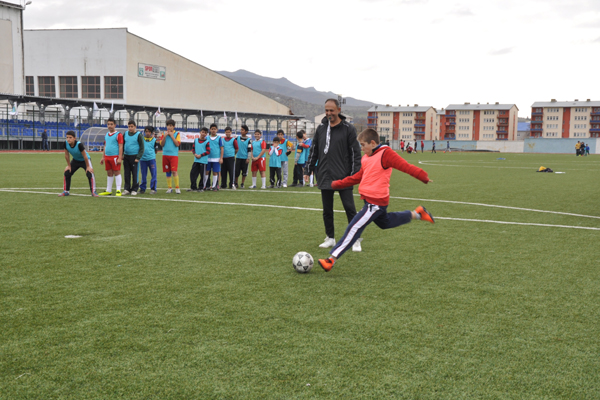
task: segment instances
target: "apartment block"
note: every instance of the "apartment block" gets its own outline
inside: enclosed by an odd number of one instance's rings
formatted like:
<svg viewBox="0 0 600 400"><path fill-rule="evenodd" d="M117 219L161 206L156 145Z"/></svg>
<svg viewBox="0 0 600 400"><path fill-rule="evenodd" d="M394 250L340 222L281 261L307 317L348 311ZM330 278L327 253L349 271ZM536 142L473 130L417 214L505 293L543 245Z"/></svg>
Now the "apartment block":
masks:
<svg viewBox="0 0 600 400"><path fill-rule="evenodd" d="M532 115L530 136L540 138L595 138L600 137L600 101L592 101L589 99L582 101L576 100L568 102L559 102L553 99L549 102L537 102L532 105Z"/></svg>
<svg viewBox="0 0 600 400"><path fill-rule="evenodd" d="M436 121L436 110L431 106L420 106L416 104L413 106L402 106L394 107L389 105L383 106L373 106L368 111L368 127L375 129L381 136L385 136L390 140L430 140L435 137L433 131Z"/></svg>
<svg viewBox="0 0 600 400"><path fill-rule="evenodd" d="M449 105L446 110L443 116L438 117L443 125L443 136L440 140L517 140L518 116L518 107L514 104L475 104L465 103L461 105ZM441 121L442 118L446 120Z"/></svg>

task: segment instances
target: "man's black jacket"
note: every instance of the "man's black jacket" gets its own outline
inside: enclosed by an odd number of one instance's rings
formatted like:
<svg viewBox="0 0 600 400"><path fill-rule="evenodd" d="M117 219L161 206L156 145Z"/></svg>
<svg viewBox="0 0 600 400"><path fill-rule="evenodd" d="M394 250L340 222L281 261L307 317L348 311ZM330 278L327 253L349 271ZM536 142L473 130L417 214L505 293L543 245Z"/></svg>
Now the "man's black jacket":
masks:
<svg viewBox="0 0 600 400"><path fill-rule="evenodd" d="M329 145L325 154L327 143L327 133L329 122L325 116L317 128L313 139L305 169L305 175L310 175L314 170L317 164L317 181L319 189L324 190L331 190L331 183L335 180L343 179L358 172L361 167L361 155L360 146L357 140L357 136L355 127L347 122L345 116L340 114L341 122L330 129Z"/></svg>

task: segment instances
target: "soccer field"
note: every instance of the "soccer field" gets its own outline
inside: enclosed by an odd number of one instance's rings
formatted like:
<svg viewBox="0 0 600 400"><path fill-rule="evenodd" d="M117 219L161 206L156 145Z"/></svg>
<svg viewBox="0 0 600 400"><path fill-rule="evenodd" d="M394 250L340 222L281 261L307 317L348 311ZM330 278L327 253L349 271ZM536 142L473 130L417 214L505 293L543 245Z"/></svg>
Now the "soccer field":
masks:
<svg viewBox="0 0 600 400"><path fill-rule="evenodd" d="M0 399L226 398L231 399L355 398L456 399L600 399L600 212L599 205L600 157L594 156L439 152L404 156L427 171L434 182L426 185L398 171L392 172L390 212L425 206L436 217L436 225L417 221L385 232L372 224L365 230L362 253L347 252L327 274L317 264L309 274L297 274L290 263L295 252L308 251L316 260L328 254L317 247L325 237L317 188L165 194L166 177L159 172L159 195L91 198L83 170L74 174L72 196L61 199L64 154L0 154L0 255ZM181 185L188 188L192 157L188 151L180 156ZM106 177L98 154L92 154L99 192L105 187ZM336 213L336 239L340 239L347 222L343 212ZM565 174L536 173L541 165ZM336 195L336 210L343 209Z"/></svg>

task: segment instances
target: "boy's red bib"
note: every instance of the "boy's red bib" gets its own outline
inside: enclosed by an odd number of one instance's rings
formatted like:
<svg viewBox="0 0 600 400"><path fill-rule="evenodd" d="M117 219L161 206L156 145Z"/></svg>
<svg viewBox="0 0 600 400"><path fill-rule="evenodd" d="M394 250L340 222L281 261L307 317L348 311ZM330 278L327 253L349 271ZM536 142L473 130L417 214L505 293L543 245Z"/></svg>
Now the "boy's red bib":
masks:
<svg viewBox="0 0 600 400"><path fill-rule="evenodd" d="M362 197L380 199L389 198L389 184L392 172L392 168L384 169L382 165L382 155L389 149L383 149L370 156L364 155L361 160L363 172L362 178L358 190Z"/></svg>

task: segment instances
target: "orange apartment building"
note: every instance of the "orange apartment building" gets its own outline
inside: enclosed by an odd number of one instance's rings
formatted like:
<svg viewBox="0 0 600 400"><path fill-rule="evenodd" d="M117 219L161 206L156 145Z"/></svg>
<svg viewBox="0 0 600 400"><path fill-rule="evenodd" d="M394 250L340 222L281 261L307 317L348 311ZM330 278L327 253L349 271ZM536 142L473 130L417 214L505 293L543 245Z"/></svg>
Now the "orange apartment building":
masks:
<svg viewBox="0 0 600 400"><path fill-rule="evenodd" d="M433 130L437 120L436 115L436 110L431 106L418 106L418 105L402 107L402 106L395 107L388 105L384 106L373 106L368 111L368 127L375 129L380 135L391 141L407 140L411 141L418 140L430 140L435 137Z"/></svg>
<svg viewBox="0 0 600 400"><path fill-rule="evenodd" d="M517 140L518 118L518 107L514 104L475 104L465 103L462 105L449 105L443 115L439 115L440 131L441 135L440 140Z"/></svg>
<svg viewBox="0 0 600 400"><path fill-rule="evenodd" d="M553 99L549 102L537 102L532 105L531 128L529 136L539 138L596 138L600 137L600 101L592 101L588 99L584 101L575 100L570 102L559 102Z"/></svg>

